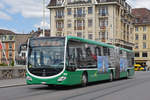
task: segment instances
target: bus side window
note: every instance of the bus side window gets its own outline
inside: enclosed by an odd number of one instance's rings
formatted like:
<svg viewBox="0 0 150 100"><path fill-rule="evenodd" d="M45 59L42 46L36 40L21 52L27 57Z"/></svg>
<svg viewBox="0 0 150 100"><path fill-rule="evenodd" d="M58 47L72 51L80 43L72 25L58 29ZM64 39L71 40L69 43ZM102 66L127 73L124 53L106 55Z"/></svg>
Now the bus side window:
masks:
<svg viewBox="0 0 150 100"><path fill-rule="evenodd" d="M95 55L97 56L101 56L101 48L99 47L95 47Z"/></svg>
<svg viewBox="0 0 150 100"><path fill-rule="evenodd" d="M134 63L134 60L133 53L129 52L127 52L127 56L128 64L131 68L132 67Z"/></svg>
<svg viewBox="0 0 150 100"><path fill-rule="evenodd" d="M109 57L110 55L110 48L107 48L107 53Z"/></svg>
<svg viewBox="0 0 150 100"><path fill-rule="evenodd" d="M119 51L120 55L124 54L122 52L122 50Z"/></svg>
<svg viewBox="0 0 150 100"><path fill-rule="evenodd" d="M107 47L103 47L103 52L104 56L108 56L108 48Z"/></svg>
<svg viewBox="0 0 150 100"><path fill-rule="evenodd" d="M127 56L125 51L122 51L122 57L126 58Z"/></svg>
<svg viewBox="0 0 150 100"><path fill-rule="evenodd" d="M75 57L75 48L71 48L70 46L69 51L69 57L70 59L74 59Z"/></svg>
<svg viewBox="0 0 150 100"><path fill-rule="evenodd" d="M134 53L133 52L131 53L132 57L131 60L132 58L132 68L134 65Z"/></svg>
<svg viewBox="0 0 150 100"><path fill-rule="evenodd" d="M114 56L114 48L109 48L109 50L110 56Z"/></svg>
<svg viewBox="0 0 150 100"><path fill-rule="evenodd" d="M121 50L119 50L120 57L123 57L123 51Z"/></svg>
<svg viewBox="0 0 150 100"><path fill-rule="evenodd" d="M82 49L81 48L77 48L77 59L80 61L82 58Z"/></svg>
<svg viewBox="0 0 150 100"><path fill-rule="evenodd" d="M86 55L87 57L91 56L91 52L92 54L90 47L86 48Z"/></svg>
<svg viewBox="0 0 150 100"><path fill-rule="evenodd" d="M75 48L70 46L68 49L68 55L67 60L70 67L70 65L73 66L71 65L75 66L76 64L76 55Z"/></svg>

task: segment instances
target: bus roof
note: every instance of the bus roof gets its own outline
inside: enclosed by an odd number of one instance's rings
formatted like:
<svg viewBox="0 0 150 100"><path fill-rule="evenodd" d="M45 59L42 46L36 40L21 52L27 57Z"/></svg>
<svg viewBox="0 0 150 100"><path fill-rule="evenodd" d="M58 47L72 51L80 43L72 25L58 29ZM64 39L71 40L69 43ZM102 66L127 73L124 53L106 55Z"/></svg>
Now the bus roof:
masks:
<svg viewBox="0 0 150 100"><path fill-rule="evenodd" d="M111 48L115 48L114 47L113 45L106 44L104 43L91 40L85 39L78 37L71 36L67 36L67 40L74 39L72 40L77 40L82 42L86 42L86 43L98 45Z"/></svg>
<svg viewBox="0 0 150 100"><path fill-rule="evenodd" d="M119 49L121 50L133 53L133 51L128 49L122 48Z"/></svg>
<svg viewBox="0 0 150 100"><path fill-rule="evenodd" d="M67 36L67 40L73 39L74 40L78 40L82 42L86 42L86 43L98 45L110 48L115 48L116 46L108 44L101 42L91 40L85 39L78 37L71 36ZM119 49L127 52L133 52L133 51L128 49L122 48Z"/></svg>

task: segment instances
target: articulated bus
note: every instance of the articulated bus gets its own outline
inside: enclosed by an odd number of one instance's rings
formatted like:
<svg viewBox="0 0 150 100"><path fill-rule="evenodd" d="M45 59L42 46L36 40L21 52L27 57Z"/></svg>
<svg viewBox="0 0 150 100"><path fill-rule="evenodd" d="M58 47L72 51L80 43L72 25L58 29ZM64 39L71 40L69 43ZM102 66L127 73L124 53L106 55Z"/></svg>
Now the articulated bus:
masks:
<svg viewBox="0 0 150 100"><path fill-rule="evenodd" d="M69 86L73 85L82 84L82 86L86 86L88 82L92 82L104 80L109 80L111 81L117 79L123 78L127 78L134 75L134 57L133 52L134 51L123 48L118 47L104 43L77 37L69 36L65 36L67 37L47 37L31 38L28 43L28 53L26 70L27 70L26 76L26 81L28 85L36 84L51 85L69 85Z"/></svg>

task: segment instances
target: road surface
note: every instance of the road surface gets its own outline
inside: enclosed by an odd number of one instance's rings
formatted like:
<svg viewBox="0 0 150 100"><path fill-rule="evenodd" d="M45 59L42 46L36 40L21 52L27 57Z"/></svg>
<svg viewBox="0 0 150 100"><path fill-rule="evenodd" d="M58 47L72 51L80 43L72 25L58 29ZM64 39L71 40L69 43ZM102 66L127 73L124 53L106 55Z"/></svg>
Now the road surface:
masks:
<svg viewBox="0 0 150 100"><path fill-rule="evenodd" d="M39 85L21 86L5 88L0 88L0 100L150 100L150 72L136 72L135 76L133 78L129 79L124 79L111 82L99 82L90 84L86 87L83 88L79 86L67 87L48 87L43 85Z"/></svg>

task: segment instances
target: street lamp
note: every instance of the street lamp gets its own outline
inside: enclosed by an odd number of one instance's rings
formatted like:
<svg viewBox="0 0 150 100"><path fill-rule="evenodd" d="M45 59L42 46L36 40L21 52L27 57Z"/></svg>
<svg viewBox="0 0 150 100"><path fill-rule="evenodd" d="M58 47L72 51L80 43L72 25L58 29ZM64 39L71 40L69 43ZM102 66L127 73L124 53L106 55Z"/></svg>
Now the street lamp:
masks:
<svg viewBox="0 0 150 100"><path fill-rule="evenodd" d="M45 0L43 0L43 33L42 35L44 38L45 34Z"/></svg>

